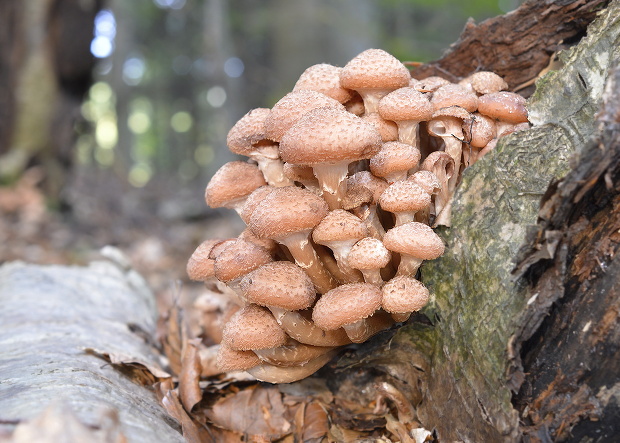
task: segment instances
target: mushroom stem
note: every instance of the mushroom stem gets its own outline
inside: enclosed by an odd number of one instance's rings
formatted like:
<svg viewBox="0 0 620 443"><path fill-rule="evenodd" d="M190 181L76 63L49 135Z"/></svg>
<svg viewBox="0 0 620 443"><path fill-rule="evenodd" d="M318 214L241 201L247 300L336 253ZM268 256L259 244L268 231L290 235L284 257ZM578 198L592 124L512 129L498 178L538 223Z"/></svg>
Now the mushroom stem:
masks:
<svg viewBox="0 0 620 443"><path fill-rule="evenodd" d="M337 350L332 350L324 354L311 360L307 364L299 366L282 367L264 363L247 370L248 373L260 381L272 383L289 383L300 380L309 376L314 373L330 361L332 357L336 354Z"/></svg>
<svg viewBox="0 0 620 443"><path fill-rule="evenodd" d="M323 192L323 197L328 204L330 210L341 209L342 205L341 203L346 193L346 179L348 172L348 165L351 161L348 160L330 164L326 163L316 164L312 165L314 173Z"/></svg>
<svg viewBox="0 0 620 443"><path fill-rule="evenodd" d="M401 259L398 268L396 276L414 276L419 268L423 261L422 259L416 258L410 255L406 254L401 254Z"/></svg>
<svg viewBox="0 0 620 443"><path fill-rule="evenodd" d="M392 326L394 322L390 315L384 314L379 312L372 316L347 325L343 325L343 328L346 332L350 340L354 343L362 343L372 336Z"/></svg>
<svg viewBox="0 0 620 443"><path fill-rule="evenodd" d="M316 346L340 346L352 343L343 330L338 329L326 331L318 327L312 321L305 318L297 311L288 311L281 308L273 307L269 307L276 320L282 329L293 339L305 344Z"/></svg>
<svg viewBox="0 0 620 443"><path fill-rule="evenodd" d="M316 288L317 292L324 293L337 286L338 283L325 267L319 258L309 239L308 231L303 231L291 234L290 236L276 239L286 247L294 258L297 265L304 269L312 281Z"/></svg>
<svg viewBox="0 0 620 443"><path fill-rule="evenodd" d="M294 182L285 176L283 169L283 163L279 157L278 145L271 146L262 146L260 150L254 151L248 155L257 162L258 166L269 185L279 187L294 185Z"/></svg>

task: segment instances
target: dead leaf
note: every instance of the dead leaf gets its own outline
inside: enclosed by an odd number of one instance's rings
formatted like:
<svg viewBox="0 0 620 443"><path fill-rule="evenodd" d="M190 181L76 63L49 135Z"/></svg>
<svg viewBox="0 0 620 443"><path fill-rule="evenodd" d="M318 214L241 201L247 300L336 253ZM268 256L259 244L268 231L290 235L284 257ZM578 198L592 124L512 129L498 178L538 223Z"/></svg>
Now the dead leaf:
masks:
<svg viewBox="0 0 620 443"><path fill-rule="evenodd" d="M170 380L156 385L156 391L161 403L169 415L175 419L180 423L184 437L188 443L194 443L213 442L217 441L212 436L209 428L200 424L193 420L191 416L187 413L181 404L176 391L171 389L172 384Z"/></svg>
<svg viewBox="0 0 620 443"><path fill-rule="evenodd" d="M181 371L179 375L179 392L182 404L187 411L191 411L194 406L202 400L202 391L199 384L201 373L201 362L198 348L200 344L200 339L194 339L192 340L185 340L182 353L182 364Z"/></svg>
<svg viewBox="0 0 620 443"><path fill-rule="evenodd" d="M137 359L129 355L118 352L108 352L92 348L83 348L84 352L97 356L107 361L133 380L137 383L143 385L148 386L152 385L161 379L170 378L169 374L154 364Z"/></svg>
<svg viewBox="0 0 620 443"><path fill-rule="evenodd" d="M163 317L163 337L161 339L164 353L168 358L170 367L175 374L180 374L182 367L181 357L182 355L183 341L182 334L183 314L181 309L175 300L173 305Z"/></svg>
<svg viewBox="0 0 620 443"><path fill-rule="evenodd" d="M210 408L203 412L216 426L258 438L279 439L293 431L291 423L284 418L286 409L282 402L282 396L277 387L258 385L251 387L220 399Z"/></svg>

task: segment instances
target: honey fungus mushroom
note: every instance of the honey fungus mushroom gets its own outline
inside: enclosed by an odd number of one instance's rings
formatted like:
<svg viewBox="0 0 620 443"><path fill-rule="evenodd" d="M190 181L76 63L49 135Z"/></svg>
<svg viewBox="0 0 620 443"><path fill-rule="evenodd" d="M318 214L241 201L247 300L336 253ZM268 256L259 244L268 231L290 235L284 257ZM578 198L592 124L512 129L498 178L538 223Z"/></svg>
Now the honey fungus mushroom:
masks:
<svg viewBox="0 0 620 443"><path fill-rule="evenodd" d="M372 48L356 56L342 68L325 64L312 65L301 75L293 91L283 96L271 109L257 107L246 114L228 132L228 149L251 160L226 163L213 177L204 194L209 206L235 208L248 227L235 239L205 241L196 248L186 265L190 279L207 282L209 290L220 297L226 311L216 328L202 327L214 345L204 357L210 361L205 377L223 371L245 370L256 379L272 383L288 383L309 376L327 363L344 346L362 342L382 330L404 320L427 303L430 291L415 277L421 262L439 257L446 247L430 225L449 225L451 201L463 171L508 132L528 125L524 98L506 90L506 81L492 72L477 72L455 84L441 77L413 80L404 64L384 51ZM254 343L247 336L258 332L261 337ZM217 349L217 367L212 364Z"/></svg>

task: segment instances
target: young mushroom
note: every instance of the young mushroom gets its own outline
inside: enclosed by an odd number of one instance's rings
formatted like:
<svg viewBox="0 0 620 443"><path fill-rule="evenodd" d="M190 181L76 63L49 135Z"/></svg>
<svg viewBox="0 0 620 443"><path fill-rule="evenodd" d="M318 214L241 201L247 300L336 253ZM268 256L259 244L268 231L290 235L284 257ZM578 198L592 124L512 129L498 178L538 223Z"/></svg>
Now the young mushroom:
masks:
<svg viewBox="0 0 620 443"><path fill-rule="evenodd" d="M369 166L372 173L376 176L384 178L390 184L400 180L406 179L409 172L418 166L421 156L420 150L410 144L398 142L388 142L383 144L379 152L374 156L370 160Z"/></svg>
<svg viewBox="0 0 620 443"><path fill-rule="evenodd" d="M441 224L449 226L450 220L450 201L452 197L452 193L449 188L449 182L451 178L456 172L454 166L454 161L451 156L442 151L435 151L428 156L422 164L422 169L434 173L440 184L440 190L434 200L435 226Z"/></svg>
<svg viewBox="0 0 620 443"><path fill-rule="evenodd" d="M398 127L398 141L411 145L416 148L419 146L418 126L420 122L429 120L434 110L432 105L426 96L422 93L411 87L404 87L389 93L380 100L378 110L380 116L384 119L394 121Z"/></svg>
<svg viewBox="0 0 620 443"><path fill-rule="evenodd" d="M365 122L360 118L344 110L336 108L319 108L306 113L298 122L289 129L282 139L280 145L280 154L282 159L290 164L311 165L323 191L323 196L332 210L341 208L341 203L346 191L344 187L350 164L356 161L370 158L378 152L382 143L380 135L375 127Z"/></svg>
<svg viewBox="0 0 620 443"><path fill-rule="evenodd" d="M343 104L349 101L353 96L352 91L342 87L340 83L340 74L343 68L324 63L311 66L304 71L299 78L294 86L293 91L303 90L305 89L320 92L334 99Z"/></svg>
<svg viewBox="0 0 620 443"><path fill-rule="evenodd" d="M401 180L390 185L379 198L379 205L385 211L393 213L395 217L395 225L398 226L408 222L414 221L417 213L428 209L431 204L431 195L427 192L419 185L412 181L406 180Z"/></svg>
<svg viewBox="0 0 620 443"><path fill-rule="evenodd" d="M317 302L313 310L312 318L315 324L326 331L343 328L353 343L361 343L378 332L390 326L389 322L374 324L366 319L375 313L381 307L381 291L378 286L368 283L343 284L323 295Z"/></svg>
<svg viewBox="0 0 620 443"><path fill-rule="evenodd" d="M367 237L360 240L353 245L348 255L349 265L353 268L360 270L364 277L365 282L380 286L384 283L381 274L381 269L385 268L391 263L391 253L384 245L381 240L371 237Z"/></svg>
<svg viewBox="0 0 620 443"><path fill-rule="evenodd" d="M313 359L302 365L285 367L273 365L267 363L263 363L245 371L260 381L272 383L291 383L307 377L313 374L330 361L337 352L336 348L329 351Z"/></svg>
<svg viewBox="0 0 620 443"><path fill-rule="evenodd" d="M284 331L278 324L270 311L263 307L251 303L235 313L225 326L223 331L222 344L234 350L242 351L273 348L284 345L287 341L288 337Z"/></svg>
<svg viewBox="0 0 620 443"><path fill-rule="evenodd" d="M387 231L383 239L383 242L386 248L393 252L399 253L401 257L397 272L397 276L414 276L423 261L436 259L444 253L445 246L440 237L426 224L415 222L410 222L405 224L395 227Z"/></svg>
<svg viewBox="0 0 620 443"><path fill-rule="evenodd" d="M234 209L239 213L248 195L258 188L267 184L262 173L257 166L252 164L241 161L233 161L225 164L216 172L207 185L205 192L205 200L208 205L213 208L223 207Z"/></svg>
<svg viewBox="0 0 620 443"><path fill-rule="evenodd" d="M332 250L335 258L340 269L347 277L346 283L360 282L362 279L360 273L349 266L347 257L352 246L359 240L366 237L368 230L364 222L350 212L340 209L330 211L314 229L312 235L313 241L318 244L326 246Z"/></svg>
<svg viewBox="0 0 620 443"><path fill-rule="evenodd" d="M382 308L391 314L395 321L403 322L407 320L412 312L418 311L426 305L429 299L429 291L423 284L413 277L402 275L392 279L383 285L382 290Z"/></svg>
<svg viewBox="0 0 620 443"><path fill-rule="evenodd" d="M283 164L279 157L278 144L266 139L265 122L271 111L269 108L258 108L250 111L246 114L232 127L227 136L227 145L231 152L249 157L253 160L257 162L259 168L263 174L266 181L273 186L285 186L294 184L284 176L282 168Z"/></svg>

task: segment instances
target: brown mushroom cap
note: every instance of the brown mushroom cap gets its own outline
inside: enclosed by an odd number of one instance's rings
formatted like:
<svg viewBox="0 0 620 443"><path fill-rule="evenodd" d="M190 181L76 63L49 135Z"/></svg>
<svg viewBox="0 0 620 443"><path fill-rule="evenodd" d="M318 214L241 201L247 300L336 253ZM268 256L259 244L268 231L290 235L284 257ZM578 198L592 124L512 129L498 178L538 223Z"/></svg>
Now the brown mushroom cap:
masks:
<svg viewBox="0 0 620 443"><path fill-rule="evenodd" d="M373 125L379 133L383 142L394 141L398 139L398 127L396 123L390 120L383 119L378 113L370 113L368 114L364 114L361 118L366 122Z"/></svg>
<svg viewBox="0 0 620 443"><path fill-rule="evenodd" d="M354 283L342 285L324 294L317 302L313 311L312 318L315 324L322 329L327 330L332 330L337 329L345 325L351 324L370 316L381 306L381 292L378 286L366 283Z"/></svg>
<svg viewBox="0 0 620 443"><path fill-rule="evenodd" d="M249 222L249 220L255 208L261 203L263 199L273 191L276 187L265 185L257 188L248 195L239 212L241 218L247 225Z"/></svg>
<svg viewBox="0 0 620 443"><path fill-rule="evenodd" d="M380 116L387 120L397 121L409 120L418 122L429 120L433 112L433 107L427 97L422 93L411 87L403 87L389 93L380 100L378 109Z"/></svg>
<svg viewBox="0 0 620 443"><path fill-rule="evenodd" d="M326 95L316 91L308 90L298 90L287 94L274 105L265 121L265 129L267 137L271 140L279 142L290 127L294 125L304 114L313 109L327 107L335 107L345 112L344 106L336 100Z"/></svg>
<svg viewBox="0 0 620 443"><path fill-rule="evenodd" d="M429 290L420 282L414 278L406 276L397 276L383 285L382 290L382 308L386 311L392 313L408 313L421 310L427 304L429 297Z"/></svg>
<svg viewBox="0 0 620 443"><path fill-rule="evenodd" d="M253 304L246 306L233 315L229 321L224 327L222 339L222 344L229 347L234 350L242 350L263 349L272 348L284 345L289 338L276 321L270 311L263 307Z"/></svg>
<svg viewBox="0 0 620 443"><path fill-rule="evenodd" d="M408 70L400 61L390 54L380 49L368 49L355 57L347 63L341 72L340 77L340 82L343 88L358 90L361 89L395 89L409 85L410 75Z"/></svg>
<svg viewBox="0 0 620 443"><path fill-rule="evenodd" d="M241 289L247 301L263 306L274 306L289 310L302 310L311 306L315 299L316 295L313 283L303 269L291 262L283 261L278 261L265 264L246 275L241 281Z"/></svg>
<svg viewBox="0 0 620 443"><path fill-rule="evenodd" d="M358 217L351 213L341 209L337 209L329 212L313 230L312 237L315 243L328 246L334 242L355 240L356 241L367 235L367 229L365 224Z"/></svg>
<svg viewBox="0 0 620 443"><path fill-rule="evenodd" d="M479 71L469 76L467 79L473 90L479 94L485 94L497 92L508 89L508 84L504 80L504 79L494 72L486 71Z"/></svg>
<svg viewBox="0 0 620 443"><path fill-rule="evenodd" d="M335 163L347 160L353 161L370 158L378 152L382 143L381 136L375 127L343 109L333 108L320 108L309 111L294 125L287 132L283 137L280 144L280 156L286 162L304 165L313 165L329 163Z"/></svg>
<svg viewBox="0 0 620 443"><path fill-rule="evenodd" d="M395 141L384 143L378 153L370 159L370 171L376 176L385 178L391 183L399 179L406 178L406 172L410 169L415 168L419 163L421 156L420 150L408 144Z"/></svg>
<svg viewBox="0 0 620 443"><path fill-rule="evenodd" d="M272 261L273 260L269 252L263 248L251 242L242 239L238 239L224 250L216 257L214 265L214 270L216 278L223 282L228 282L239 278L262 265Z"/></svg>
<svg viewBox="0 0 620 443"><path fill-rule="evenodd" d="M241 155L249 156L250 153L255 150L255 145L260 142L266 139L265 128L265 120L271 111L267 108L257 108L250 111L238 120L228 133L227 138L227 145L231 152Z"/></svg>
<svg viewBox="0 0 620 443"><path fill-rule="evenodd" d="M520 95L510 92L503 91L494 93L486 94L477 99L479 102L478 109L480 113L499 120L515 124L528 122L528 114L526 106L526 100Z"/></svg>
<svg viewBox="0 0 620 443"><path fill-rule="evenodd" d="M472 147L477 148L484 148L496 135L496 126L494 121L489 117L477 112L472 114L473 118L471 124L465 123L464 126L464 130L465 138Z"/></svg>
<svg viewBox="0 0 620 443"><path fill-rule="evenodd" d="M311 66L304 71L299 78L294 86L293 91L308 89L320 92L342 103L349 101L353 95L352 91L344 88L340 84L340 74L343 68L323 63Z"/></svg>
<svg viewBox="0 0 620 443"><path fill-rule="evenodd" d="M226 207L230 208L245 198L258 187L263 186L267 184L262 173L257 166L252 164L241 161L233 161L225 164L214 174L206 188L205 193L205 201L211 208Z"/></svg>
<svg viewBox="0 0 620 443"><path fill-rule="evenodd" d="M420 170L411 175L407 180L411 181L417 184L423 188L426 192L432 195L438 193L441 189L441 184L437 177L433 172L425 170Z"/></svg>
<svg viewBox="0 0 620 443"><path fill-rule="evenodd" d="M386 211L396 213L408 211L420 211L430 206L431 202L431 195L424 190L421 186L412 181L406 180L402 180L393 183L384 191L379 200L379 205Z"/></svg>
<svg viewBox="0 0 620 443"><path fill-rule="evenodd" d="M234 350L225 345L220 345L218 351L216 359L216 367L223 372L242 371L252 368L260 364L261 362L260 358L251 350Z"/></svg>
<svg viewBox="0 0 620 443"><path fill-rule="evenodd" d="M211 239L203 242L198 246L192 254L187 263L186 269L188 277L193 281L205 281L215 275L214 266L214 260L209 257L210 254L213 247L226 240L218 239Z"/></svg>
<svg viewBox="0 0 620 443"><path fill-rule="evenodd" d="M418 81L411 86L420 92L425 93L430 93L436 91L440 87L451 83L450 81L441 77L437 76L431 76L424 79Z"/></svg>
<svg viewBox="0 0 620 443"><path fill-rule="evenodd" d="M450 106L459 106L470 112L472 112L476 110L478 106L478 98L476 94L457 84L446 84L437 89L432 95L431 102L435 110Z"/></svg>
<svg viewBox="0 0 620 443"><path fill-rule="evenodd" d="M354 268L362 271L382 268L388 265L391 259L391 253L380 240L370 237L365 237L354 244L348 256L349 265Z"/></svg>
<svg viewBox="0 0 620 443"><path fill-rule="evenodd" d="M437 258L443 254L445 247L443 242L439 236L426 224L415 222L410 222L405 224L395 227L387 231L383 239L383 242L387 249L398 253L410 255L422 260L431 260Z"/></svg>
<svg viewBox="0 0 620 443"><path fill-rule="evenodd" d="M320 197L310 191L298 187L290 186L288 187L276 188L264 198L252 213L248 226L258 236L277 240L291 233L312 229L328 214L328 208L326 202Z"/></svg>

